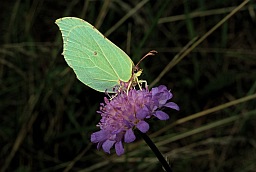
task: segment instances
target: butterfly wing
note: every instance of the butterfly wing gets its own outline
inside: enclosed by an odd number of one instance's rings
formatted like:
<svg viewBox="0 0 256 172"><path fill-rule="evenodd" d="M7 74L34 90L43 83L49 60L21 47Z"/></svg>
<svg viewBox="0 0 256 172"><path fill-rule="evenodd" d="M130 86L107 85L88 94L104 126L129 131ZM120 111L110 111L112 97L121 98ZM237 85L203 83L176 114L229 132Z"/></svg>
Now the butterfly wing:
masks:
<svg viewBox="0 0 256 172"><path fill-rule="evenodd" d="M73 17L67 17L56 20L56 23L59 27L61 31L63 39L64 44L63 49L63 54L65 59L68 64L74 71L80 81L86 85L98 91L103 92L107 91L112 93L112 89L116 86L119 85L120 81L128 82L132 75L132 68L134 65L132 61L128 55L104 36L93 26L87 22L81 19Z"/></svg>

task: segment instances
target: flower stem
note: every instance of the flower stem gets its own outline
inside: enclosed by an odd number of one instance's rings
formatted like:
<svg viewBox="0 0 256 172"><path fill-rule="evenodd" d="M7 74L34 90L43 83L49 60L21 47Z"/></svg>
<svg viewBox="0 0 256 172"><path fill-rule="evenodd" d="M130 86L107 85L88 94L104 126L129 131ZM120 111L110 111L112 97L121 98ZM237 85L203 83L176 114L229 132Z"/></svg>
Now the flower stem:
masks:
<svg viewBox="0 0 256 172"><path fill-rule="evenodd" d="M172 172L172 169L171 168L165 159L162 155L161 153L156 146L152 141L146 134L139 131L138 131L141 136L145 141L154 153L162 165L166 172Z"/></svg>

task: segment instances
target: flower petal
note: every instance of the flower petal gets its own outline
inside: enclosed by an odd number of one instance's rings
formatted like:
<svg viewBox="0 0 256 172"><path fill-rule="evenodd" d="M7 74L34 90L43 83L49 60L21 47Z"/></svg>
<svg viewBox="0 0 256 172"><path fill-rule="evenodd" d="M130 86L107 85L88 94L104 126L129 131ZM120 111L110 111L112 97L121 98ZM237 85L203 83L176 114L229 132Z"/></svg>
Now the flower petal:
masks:
<svg viewBox="0 0 256 172"><path fill-rule="evenodd" d="M124 136L124 140L126 143L130 143L134 141L136 138L136 136L135 136L133 131L132 128L128 130L127 130Z"/></svg>
<svg viewBox="0 0 256 172"><path fill-rule="evenodd" d="M161 120L165 120L169 119L169 115L162 111L156 111L154 115L155 116L159 119Z"/></svg>
<svg viewBox="0 0 256 172"><path fill-rule="evenodd" d="M110 154L110 150L112 146L113 148L113 146L116 141L108 140L107 140L103 143L102 147L105 152Z"/></svg>
<svg viewBox="0 0 256 172"><path fill-rule="evenodd" d="M146 133L149 129L149 124L148 123L144 121L140 121L136 126L141 132Z"/></svg>
<svg viewBox="0 0 256 172"><path fill-rule="evenodd" d="M145 106L141 109L140 108L136 114L136 117L139 119L143 119L147 117L150 113L149 109Z"/></svg>
<svg viewBox="0 0 256 172"><path fill-rule="evenodd" d="M174 109L178 111L180 110L179 106L175 103L173 102L169 102L167 103L163 106L168 107Z"/></svg>
<svg viewBox="0 0 256 172"><path fill-rule="evenodd" d="M158 86L158 88L159 92L163 92L167 90L168 91L167 87L165 85L162 85Z"/></svg>
<svg viewBox="0 0 256 172"><path fill-rule="evenodd" d="M95 143L99 142L104 141L107 139L107 135L108 135L106 131L104 130L99 130L101 131L96 132L91 135L91 142Z"/></svg>
<svg viewBox="0 0 256 172"><path fill-rule="evenodd" d="M116 142L115 146L116 154L119 156L123 154L124 154L124 149L123 145L121 141L117 142Z"/></svg>
<svg viewBox="0 0 256 172"><path fill-rule="evenodd" d="M158 93L158 87L155 87L151 89L152 96L153 96Z"/></svg>
<svg viewBox="0 0 256 172"><path fill-rule="evenodd" d="M167 88L166 86L162 85L161 86L153 88L152 89L151 94L152 92L152 96L155 106L159 107L159 108L163 106L168 100L172 98L173 95L172 94Z"/></svg>
<svg viewBox="0 0 256 172"><path fill-rule="evenodd" d="M161 94L159 94L159 99L158 97L159 101L158 99L160 106L164 105L167 101L173 97L172 93L170 93L167 89L165 92L161 92Z"/></svg>

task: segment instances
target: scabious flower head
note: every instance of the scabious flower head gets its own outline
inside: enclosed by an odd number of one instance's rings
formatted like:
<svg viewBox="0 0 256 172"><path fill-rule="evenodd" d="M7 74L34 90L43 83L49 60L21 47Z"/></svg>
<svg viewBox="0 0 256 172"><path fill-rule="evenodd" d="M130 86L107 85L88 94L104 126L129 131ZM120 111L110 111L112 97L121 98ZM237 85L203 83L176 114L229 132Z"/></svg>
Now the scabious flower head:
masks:
<svg viewBox="0 0 256 172"><path fill-rule="evenodd" d="M163 107L173 108L171 109L179 110L178 105L172 102L166 102L172 98L172 94L164 85L154 88L150 91L147 89L138 90L134 89L129 90L128 93L124 92L119 92L117 96L110 100L104 98L105 103L101 103L99 114L101 114L102 118L97 126L100 128L100 131L96 132L91 135L91 141L94 143L98 143L97 148L99 149L102 147L105 152L110 153L110 149L114 146L118 157L124 153L123 141L127 143L133 142L137 138L132 130L137 129L144 133L146 133L149 129L149 124L145 120L154 116L161 120L166 120L170 117L164 112L162 110Z"/></svg>

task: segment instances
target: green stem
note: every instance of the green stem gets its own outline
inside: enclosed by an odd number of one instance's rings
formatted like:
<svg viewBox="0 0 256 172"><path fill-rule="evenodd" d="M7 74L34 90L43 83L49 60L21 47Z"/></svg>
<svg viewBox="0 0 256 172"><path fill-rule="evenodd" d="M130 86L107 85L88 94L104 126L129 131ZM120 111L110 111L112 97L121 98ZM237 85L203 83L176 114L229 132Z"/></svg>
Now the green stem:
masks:
<svg viewBox="0 0 256 172"><path fill-rule="evenodd" d="M172 169L171 168L165 159L162 155L161 153L156 146L152 141L146 134L139 131L138 131L141 136L145 141L154 153L162 165L166 172L172 172Z"/></svg>

